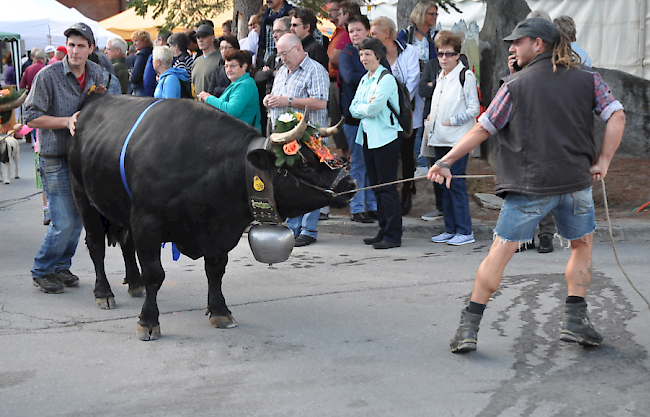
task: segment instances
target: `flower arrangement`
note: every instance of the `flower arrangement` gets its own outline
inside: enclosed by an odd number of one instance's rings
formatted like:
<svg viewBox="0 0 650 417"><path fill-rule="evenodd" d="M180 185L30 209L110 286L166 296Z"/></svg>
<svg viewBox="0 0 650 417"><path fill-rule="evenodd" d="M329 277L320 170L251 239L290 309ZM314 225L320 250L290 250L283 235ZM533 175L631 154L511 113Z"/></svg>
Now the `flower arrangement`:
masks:
<svg viewBox="0 0 650 417"><path fill-rule="evenodd" d="M300 149L304 145L310 148L319 158L321 162L334 159L327 148L323 145L319 136L318 127L310 122L308 122L307 127L302 137L298 140L280 145L274 145L273 148L276 158L275 164L278 168L284 165L292 166L298 158L301 158ZM294 128L304 117L303 113L295 112L285 112L280 115L276 121L276 132L281 133L287 132Z"/></svg>
<svg viewBox="0 0 650 417"><path fill-rule="evenodd" d="M0 90L0 104L3 104L11 102L16 100L27 90L25 89L16 89L12 91L13 90L7 89L4 89Z"/></svg>

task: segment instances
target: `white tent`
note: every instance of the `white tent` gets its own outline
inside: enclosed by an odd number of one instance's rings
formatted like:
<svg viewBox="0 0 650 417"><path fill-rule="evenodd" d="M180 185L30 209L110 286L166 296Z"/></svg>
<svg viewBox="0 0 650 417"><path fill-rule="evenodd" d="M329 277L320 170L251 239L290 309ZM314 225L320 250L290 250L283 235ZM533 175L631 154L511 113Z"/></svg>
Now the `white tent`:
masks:
<svg viewBox="0 0 650 417"><path fill-rule="evenodd" d="M86 17L74 8L69 8L55 0L17 0L15 1L3 1L2 13L0 15L0 27L4 31L20 34L27 50L37 47L43 49L49 45L65 45L64 31L74 23L83 22L90 26L94 34L97 45L101 48L105 46L108 39L117 36L112 33L100 27L97 22Z"/></svg>

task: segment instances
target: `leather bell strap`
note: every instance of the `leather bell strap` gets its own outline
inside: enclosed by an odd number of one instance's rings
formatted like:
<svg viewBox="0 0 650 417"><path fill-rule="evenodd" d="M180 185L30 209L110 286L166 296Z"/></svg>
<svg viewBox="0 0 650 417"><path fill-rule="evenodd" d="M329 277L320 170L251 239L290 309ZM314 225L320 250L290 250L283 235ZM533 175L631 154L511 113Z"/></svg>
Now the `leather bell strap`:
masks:
<svg viewBox="0 0 650 417"><path fill-rule="evenodd" d="M246 172L247 188L251 212L255 220L261 223L270 223L281 224L282 220L277 213L273 187L273 170L262 170L255 167L246 159ZM249 145L248 152L257 149L266 149L267 139L261 137L253 140Z"/></svg>

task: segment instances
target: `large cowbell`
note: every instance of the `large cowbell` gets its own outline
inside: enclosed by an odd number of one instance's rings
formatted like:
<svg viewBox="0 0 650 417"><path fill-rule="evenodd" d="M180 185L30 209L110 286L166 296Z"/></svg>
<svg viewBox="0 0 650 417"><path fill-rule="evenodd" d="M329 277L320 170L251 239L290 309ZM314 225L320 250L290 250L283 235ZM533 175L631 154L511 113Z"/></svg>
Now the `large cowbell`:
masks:
<svg viewBox="0 0 650 417"><path fill-rule="evenodd" d="M273 172L259 169L247 161L246 166L247 184L250 207L254 219L261 223L251 226L248 235L248 241L254 256L257 261L270 264L283 262L288 259L294 246L295 239L293 233L287 226L283 225L276 208L273 189ZM264 137L253 140L249 146L248 151L266 148L267 141Z"/></svg>

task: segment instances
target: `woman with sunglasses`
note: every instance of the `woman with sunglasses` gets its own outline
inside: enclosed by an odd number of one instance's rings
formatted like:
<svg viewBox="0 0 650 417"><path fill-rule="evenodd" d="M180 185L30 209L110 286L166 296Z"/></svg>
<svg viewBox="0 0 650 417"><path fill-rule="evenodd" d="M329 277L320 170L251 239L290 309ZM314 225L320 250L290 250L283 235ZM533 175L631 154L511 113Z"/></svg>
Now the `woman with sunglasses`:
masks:
<svg viewBox="0 0 650 417"><path fill-rule="evenodd" d="M442 158L473 126L480 110L475 76L472 71L467 69L460 60L460 53L462 41L460 36L449 31L440 31L435 39L438 59L441 69L432 98L430 112L427 120L432 121L428 135L427 146L433 147L436 159ZM430 239L435 243L445 243L457 246L474 242L467 190L465 179L454 179L449 189L443 186L443 216L445 224L445 232ZM451 165L452 175L465 175L469 155L467 154ZM465 76L465 83L461 85L461 71Z"/></svg>
<svg viewBox="0 0 650 417"><path fill-rule="evenodd" d="M206 92L199 93L198 99L231 115L253 126L259 131L261 131L261 120L258 91L255 82L250 74L252 70L252 57L249 51L242 51L238 49L231 49L222 54L225 62L223 67L230 83L221 96L217 97Z"/></svg>

